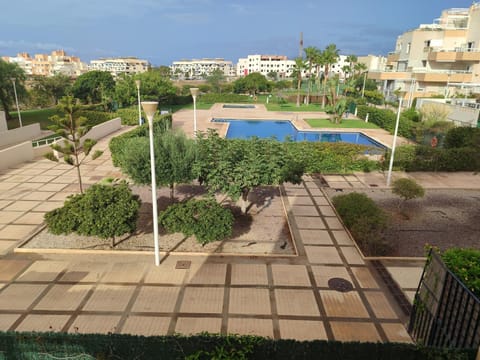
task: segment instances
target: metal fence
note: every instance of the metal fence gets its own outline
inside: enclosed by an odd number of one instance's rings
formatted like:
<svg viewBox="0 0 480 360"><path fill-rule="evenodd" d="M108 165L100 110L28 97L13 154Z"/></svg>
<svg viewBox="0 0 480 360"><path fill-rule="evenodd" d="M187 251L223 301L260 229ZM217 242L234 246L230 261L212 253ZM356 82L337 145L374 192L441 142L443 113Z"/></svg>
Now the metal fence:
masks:
<svg viewBox="0 0 480 360"><path fill-rule="evenodd" d="M478 348L480 344L480 301L446 266L438 254L431 251L428 262L424 269L420 283L416 293L408 330L411 335L417 342L427 346L463 348Z"/></svg>

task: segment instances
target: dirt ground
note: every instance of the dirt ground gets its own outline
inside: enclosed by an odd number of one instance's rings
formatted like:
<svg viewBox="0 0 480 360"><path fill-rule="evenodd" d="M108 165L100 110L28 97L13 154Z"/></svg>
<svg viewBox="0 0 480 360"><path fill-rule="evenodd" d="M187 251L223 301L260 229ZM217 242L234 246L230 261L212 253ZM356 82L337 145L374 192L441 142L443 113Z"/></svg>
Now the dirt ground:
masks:
<svg viewBox="0 0 480 360"><path fill-rule="evenodd" d="M222 201L224 205L230 208L234 214L235 220L232 237L226 240L213 242L203 246L197 242L194 237L185 237L181 234L167 234L159 227L159 242L161 251L210 253L234 253L258 255L277 254L291 255L295 254L283 204L278 188L272 187L261 187L252 192L249 197L251 205L247 215L242 215L239 207L226 198L217 198L217 201ZM142 201L136 232L130 236L125 236L118 239L115 248L121 250L138 250L153 251L153 246L151 193L149 187L132 186L132 191L139 196ZM27 248L43 248L110 249L111 241L102 239L71 234L67 236L59 236L50 234L45 228L23 246ZM206 191L200 186L183 185L176 188L175 195L176 201L196 197L201 197ZM160 188L157 193L159 213L171 204L169 188Z"/></svg>
<svg viewBox="0 0 480 360"><path fill-rule="evenodd" d="M480 248L480 190L426 190L425 198L410 200L402 204L402 200L389 190L381 189L369 189L361 190L357 189L354 191L362 191L376 202L380 207L386 211L390 218L388 229L384 234L390 246L390 250L387 256L402 256L415 257L424 256L426 244L438 247L443 250L452 247ZM339 194L328 189L329 197ZM344 190L344 194L352 191Z"/></svg>

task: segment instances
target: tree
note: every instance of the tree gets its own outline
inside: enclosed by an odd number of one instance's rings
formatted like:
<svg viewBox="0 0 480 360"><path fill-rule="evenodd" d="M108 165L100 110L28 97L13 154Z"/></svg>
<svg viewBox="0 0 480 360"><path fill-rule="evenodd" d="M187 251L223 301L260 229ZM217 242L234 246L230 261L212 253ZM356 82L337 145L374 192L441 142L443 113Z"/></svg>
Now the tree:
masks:
<svg viewBox="0 0 480 360"><path fill-rule="evenodd" d="M73 96L81 100L86 103L93 104L103 103L107 98L113 94L115 86L115 82L112 76L109 72L99 71L90 71L79 76L73 85L72 90Z"/></svg>
<svg viewBox="0 0 480 360"><path fill-rule="evenodd" d="M112 239L111 248L116 247L115 238L127 233L133 233L136 228L136 222L138 218L138 211L141 203L138 196L133 195L127 184L123 182L117 185L103 185L97 184L93 185L83 194L76 195L67 199L63 207L48 212L45 216L45 220L49 231L55 235L75 233L88 236L97 236L103 239Z"/></svg>
<svg viewBox="0 0 480 360"><path fill-rule="evenodd" d="M333 113L333 119L334 123L339 124L341 121L343 115L347 108L347 103L345 98L337 96L337 88L339 84L339 76L337 75L334 77L329 79L327 83L328 94L327 96L332 107Z"/></svg>
<svg viewBox="0 0 480 360"><path fill-rule="evenodd" d="M170 104L172 99L176 94L176 89L170 79L166 78L160 70L156 69L152 69L148 71L137 75L135 78L141 80L141 96L146 100L158 101L160 105L165 104Z"/></svg>
<svg viewBox="0 0 480 360"><path fill-rule="evenodd" d="M10 111L11 105L15 103L15 98L13 84L11 79L15 77L16 83L15 82L18 99L20 99L26 95L26 91L23 83L25 80L25 73L17 64L13 63L9 63L4 61L0 58L0 102L5 113L6 119L9 120L11 119Z"/></svg>
<svg viewBox="0 0 480 360"><path fill-rule="evenodd" d="M210 85L215 93L221 93L222 87L221 89L221 84L226 81L225 80L225 76L224 72L220 69L215 69L206 78L207 83Z"/></svg>
<svg viewBox="0 0 480 360"><path fill-rule="evenodd" d="M82 151L80 142L81 138L88 130L85 126L86 118L80 115L81 107L72 96L66 96L60 99L57 109L65 115L63 116L55 115L49 118L55 124L48 128L56 132L56 134L65 138L63 146L59 144L55 144L51 145L52 149L61 153L64 155L64 161L77 169L77 173L79 184L80 193L83 193L83 189L80 166L92 149L96 142L95 140L85 139L83 145L84 158L81 161L79 157Z"/></svg>
<svg viewBox="0 0 480 360"><path fill-rule="evenodd" d="M404 203L409 200L422 197L425 195L425 189L414 180L409 178L401 178L394 181L392 185L392 193L400 197L404 200Z"/></svg>
<svg viewBox="0 0 480 360"><path fill-rule="evenodd" d="M160 134L156 133L154 137L155 162L156 180L157 186L168 186L170 189L170 198L174 200L174 192L175 184L183 183L187 183L194 179L194 174L192 169L195 158L195 154L194 141L187 138L183 133L175 132L170 130ZM135 183L143 185L151 184L150 153L148 137L136 137L126 140L123 146L123 151L118 155L122 158L118 160L120 167Z"/></svg>
<svg viewBox="0 0 480 360"><path fill-rule="evenodd" d="M322 53L322 58L324 66L324 88L329 77L329 73L330 65L334 64L338 61L339 55L339 48L338 50L335 44L329 44ZM324 95L323 100L325 97Z"/></svg>
<svg viewBox="0 0 480 360"><path fill-rule="evenodd" d="M263 74L257 73L251 73L246 76L236 80L234 83L234 93L243 93L247 92L254 96L260 92L265 92L270 91L270 84Z"/></svg>
<svg viewBox="0 0 480 360"><path fill-rule="evenodd" d="M248 195L252 189L259 186L278 185L284 182L300 183L304 170L302 165L286 151L284 144L272 139L263 139L253 138L248 140L238 139L223 139L213 130L209 130L208 134L200 133L197 139L197 159L195 163L195 171L200 181L206 185L210 193L220 192L229 196L234 200L241 198L241 210L245 215L248 210Z"/></svg>
<svg viewBox="0 0 480 360"><path fill-rule="evenodd" d="M135 83L135 77L131 75L127 74L120 74L115 83L114 96L115 101L119 104L120 107L127 107L137 103L138 100L136 84ZM144 92L141 86L141 96Z"/></svg>
<svg viewBox="0 0 480 360"><path fill-rule="evenodd" d="M346 58L346 62L350 63L349 64L347 69L345 66L345 70L343 70L346 75L347 72L349 76L348 76L349 78L353 76L354 74L354 67L356 64L358 60L358 58L357 56L352 54L353 55L348 55Z"/></svg>
<svg viewBox="0 0 480 360"><path fill-rule="evenodd" d="M43 96L49 99L49 105L57 105L59 99L69 93L72 85L69 77L65 75L61 74L57 74L50 77L43 76L39 76L35 77L33 86L32 87L32 91L38 96Z"/></svg>
<svg viewBox="0 0 480 360"><path fill-rule="evenodd" d="M273 81L276 81L278 78L278 72L273 70L267 73L267 78L268 78Z"/></svg>
<svg viewBox="0 0 480 360"><path fill-rule="evenodd" d="M312 69L316 68L316 63L319 57L320 51L318 48L314 47L308 47L304 49L304 50L306 58L306 62L308 65L308 77L307 96L306 103L309 104L310 102L310 95L312 84Z"/></svg>
<svg viewBox="0 0 480 360"><path fill-rule="evenodd" d="M297 91L296 106L299 107L300 105L300 93L302 81L302 73L306 66L304 61L303 58L299 57L295 59L295 62L294 67L292 73L292 77L296 78L297 84Z"/></svg>

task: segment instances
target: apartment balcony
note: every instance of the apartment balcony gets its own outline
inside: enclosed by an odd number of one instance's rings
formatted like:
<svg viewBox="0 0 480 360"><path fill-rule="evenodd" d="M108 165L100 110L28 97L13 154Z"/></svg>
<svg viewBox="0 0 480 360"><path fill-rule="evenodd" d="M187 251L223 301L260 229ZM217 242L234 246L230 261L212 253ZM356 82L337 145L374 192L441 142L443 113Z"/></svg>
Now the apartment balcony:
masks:
<svg viewBox="0 0 480 360"><path fill-rule="evenodd" d="M398 61L399 59L400 53L398 52L392 52L388 54L387 59L387 64L390 64Z"/></svg>
<svg viewBox="0 0 480 360"><path fill-rule="evenodd" d="M427 71L414 71L414 77L417 81L422 82L445 83L467 83L472 82L473 77L471 72L464 72L458 71L454 72L450 71L431 71L433 70Z"/></svg>
<svg viewBox="0 0 480 360"><path fill-rule="evenodd" d="M433 51L429 52L428 57L428 61L441 62L459 62L463 61L470 62L480 62L480 49L476 48L472 49L460 48L455 49L439 51Z"/></svg>
<svg viewBox="0 0 480 360"><path fill-rule="evenodd" d="M390 80L406 80L411 79L411 75L412 76L410 72L406 72L386 71L369 71L368 74L368 79L377 80L377 81Z"/></svg>

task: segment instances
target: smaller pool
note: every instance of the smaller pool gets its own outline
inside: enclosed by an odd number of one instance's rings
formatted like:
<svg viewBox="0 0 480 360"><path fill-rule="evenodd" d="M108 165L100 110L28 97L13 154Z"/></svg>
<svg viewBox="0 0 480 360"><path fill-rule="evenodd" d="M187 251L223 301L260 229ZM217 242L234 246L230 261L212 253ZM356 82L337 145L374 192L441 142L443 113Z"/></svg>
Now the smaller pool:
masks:
<svg viewBox="0 0 480 360"><path fill-rule="evenodd" d="M238 108L243 109L254 109L255 107L255 105L245 104L225 104L224 103L223 108L227 108L238 109Z"/></svg>

